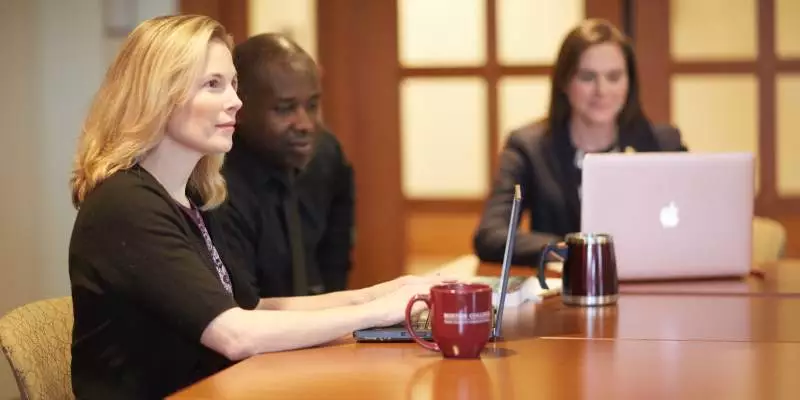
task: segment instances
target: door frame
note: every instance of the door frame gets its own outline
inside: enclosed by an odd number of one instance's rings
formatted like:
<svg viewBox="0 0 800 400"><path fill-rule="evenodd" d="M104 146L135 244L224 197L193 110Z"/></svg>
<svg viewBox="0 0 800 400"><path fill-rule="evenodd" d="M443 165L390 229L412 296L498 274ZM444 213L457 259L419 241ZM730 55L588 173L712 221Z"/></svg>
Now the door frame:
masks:
<svg viewBox="0 0 800 400"><path fill-rule="evenodd" d="M355 167L357 190L357 236L352 285L357 287L392 278L404 273L410 247L408 234L415 235L408 225L409 217L418 213L439 213L454 216L477 216L482 210L484 199L406 199L402 193L401 174L400 102L399 83L402 78L412 76L452 76L475 73L476 68L407 68L400 65L398 49L397 0L326 0L317 2L318 38L319 61L324 71L323 88L323 104L326 122L341 140ZM502 66L498 63L495 15L496 0L486 0L487 64L481 68L489 84L488 101L488 120L490 168L486 172L488 178L493 175L497 161L499 131L496 88L499 77L508 74L535 74L548 73L551 67L534 65L517 67ZM619 26L624 22L624 0L585 0L586 17L604 18ZM429 246L448 248L459 246L469 250L469 238L473 232L447 232L447 226L422 228L441 229L445 239ZM448 244L446 240L457 240L458 244Z"/></svg>

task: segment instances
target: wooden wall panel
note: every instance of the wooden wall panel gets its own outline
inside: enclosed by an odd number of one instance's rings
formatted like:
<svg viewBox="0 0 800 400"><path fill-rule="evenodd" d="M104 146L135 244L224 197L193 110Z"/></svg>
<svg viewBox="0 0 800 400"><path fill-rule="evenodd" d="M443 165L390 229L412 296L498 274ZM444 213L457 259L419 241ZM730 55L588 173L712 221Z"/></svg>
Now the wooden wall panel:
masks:
<svg viewBox="0 0 800 400"><path fill-rule="evenodd" d="M760 0L756 11L758 35L758 46L757 71L759 92L759 135L760 181L761 190L756 211L762 213L767 209L775 208L775 204L779 197L777 193L775 172L776 168L775 162L776 110L775 100L776 90L776 64L774 28L774 0ZM780 213L785 214L786 210Z"/></svg>
<svg viewBox="0 0 800 400"><path fill-rule="evenodd" d="M800 214L785 214L777 217L776 219L783 224L787 231L787 240L785 256L791 258L800 258Z"/></svg>
<svg viewBox="0 0 800 400"><path fill-rule="evenodd" d="M400 160L398 64L396 2L367 0L326 0L317 2L319 61L325 72L323 80L323 106L326 123L341 140L354 166L357 189L356 196L356 239L354 263L350 284L354 289L396 277L403 273L405 265L405 205L401 191Z"/></svg>
<svg viewBox="0 0 800 400"><path fill-rule="evenodd" d="M607 20L617 26L620 30L624 30L623 20L624 0L585 0L585 11L587 18L602 18Z"/></svg>
<svg viewBox="0 0 800 400"><path fill-rule="evenodd" d="M186 14L196 14L209 16L217 20L226 27L228 31L233 37L235 42L238 43L244 40L248 37L248 0L180 0L179 5L179 12Z"/></svg>
<svg viewBox="0 0 800 400"><path fill-rule="evenodd" d="M635 48L639 73L640 95L644 110L648 117L656 123L671 123L670 100L670 75L669 30L669 0L633 0L634 4L635 15L632 34L635 38Z"/></svg>
<svg viewBox="0 0 800 400"><path fill-rule="evenodd" d="M445 256L455 256L472 253L472 237L480 218L480 214L472 212L455 213L419 212L409 212L406 221L406 227L408 234L407 253L417 258L421 258Z"/></svg>
<svg viewBox="0 0 800 400"><path fill-rule="evenodd" d="M406 224L408 238L406 251L410 259L427 259L454 258L461 255L473 253L473 236L478 226L481 215L480 210L459 210L455 212L445 212L433 210L412 209L407 213ZM530 230L529 215L526 211L520 217L520 232L526 232Z"/></svg>

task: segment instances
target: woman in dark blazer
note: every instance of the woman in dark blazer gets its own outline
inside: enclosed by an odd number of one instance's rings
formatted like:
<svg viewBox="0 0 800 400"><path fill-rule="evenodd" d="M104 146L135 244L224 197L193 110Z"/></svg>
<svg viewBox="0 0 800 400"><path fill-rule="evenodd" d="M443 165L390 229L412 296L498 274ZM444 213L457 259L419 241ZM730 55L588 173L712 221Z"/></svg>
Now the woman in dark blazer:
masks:
<svg viewBox="0 0 800 400"><path fill-rule="evenodd" d="M523 211L529 211L531 232L519 232L516 238L513 264L537 265L540 252L546 244L563 240L564 234L580 231L580 194L582 161L585 154L592 152L620 152L687 151L677 128L667 125L654 125L647 119L641 108L635 58L632 46L622 33L606 20L589 19L570 31L562 44L552 75L551 101L547 118L515 130L510 134L500 157L499 167L479 225L474 236L474 250L481 261L498 262L502 260L515 183L520 184L523 195Z"/></svg>

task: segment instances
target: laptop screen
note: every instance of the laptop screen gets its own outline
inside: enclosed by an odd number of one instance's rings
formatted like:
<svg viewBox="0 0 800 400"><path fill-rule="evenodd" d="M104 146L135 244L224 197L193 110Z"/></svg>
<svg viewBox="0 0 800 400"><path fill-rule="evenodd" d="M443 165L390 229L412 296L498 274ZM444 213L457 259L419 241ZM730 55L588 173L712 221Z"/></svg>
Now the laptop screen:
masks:
<svg viewBox="0 0 800 400"><path fill-rule="evenodd" d="M520 212L520 204L522 199L520 185L516 184L514 190L514 194L504 254L502 265L500 281L500 294L497 309L495 315L495 321L493 328L492 336L496 337L500 337L502 328L502 320L505 301L508 288L508 283L514 247Z"/></svg>

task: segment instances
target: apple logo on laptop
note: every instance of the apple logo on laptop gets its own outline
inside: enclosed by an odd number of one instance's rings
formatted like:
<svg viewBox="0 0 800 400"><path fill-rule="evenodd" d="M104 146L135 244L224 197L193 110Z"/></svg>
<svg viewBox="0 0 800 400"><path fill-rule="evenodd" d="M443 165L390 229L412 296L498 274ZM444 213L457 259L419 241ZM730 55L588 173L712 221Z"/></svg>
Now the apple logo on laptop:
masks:
<svg viewBox="0 0 800 400"><path fill-rule="evenodd" d="M673 200L666 206L661 209L660 216L660 220L662 227L667 228L673 228L677 226L679 222L679 211Z"/></svg>

